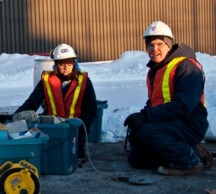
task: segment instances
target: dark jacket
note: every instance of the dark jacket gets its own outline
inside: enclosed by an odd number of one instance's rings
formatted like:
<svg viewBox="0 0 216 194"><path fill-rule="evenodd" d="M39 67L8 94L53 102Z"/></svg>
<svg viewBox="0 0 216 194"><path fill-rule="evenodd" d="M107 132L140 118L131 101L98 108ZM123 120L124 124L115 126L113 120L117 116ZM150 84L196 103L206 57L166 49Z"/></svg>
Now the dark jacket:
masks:
<svg viewBox="0 0 216 194"><path fill-rule="evenodd" d="M80 118L85 124L87 129L88 129L95 118L96 117L97 109L96 97L95 92L91 81L88 77L86 87L83 98L81 108L81 114ZM27 110L32 110L37 111L42 104L44 102L45 98L44 90L42 81L41 79L33 91L30 95L28 99L25 101L23 105L18 108L14 113L19 112ZM46 112L42 113L45 114L46 114Z"/></svg>
<svg viewBox="0 0 216 194"><path fill-rule="evenodd" d="M149 107L149 100L147 101L147 105L142 111L145 115L146 121L151 122L168 122L172 120L182 120L193 128L194 127L201 127L207 129L208 126L207 121L207 110L200 101L201 96L204 89L204 73L195 65L189 60L185 60L179 64L176 70L174 85L174 94L173 98L170 102L153 107ZM148 74L151 84L153 83L159 69L168 64L172 60L177 57L186 56L184 57L196 58L195 53L192 49L185 45L179 45L175 44L171 50L168 54L164 61L159 64L155 64L154 62L150 61L147 65L150 69Z"/></svg>

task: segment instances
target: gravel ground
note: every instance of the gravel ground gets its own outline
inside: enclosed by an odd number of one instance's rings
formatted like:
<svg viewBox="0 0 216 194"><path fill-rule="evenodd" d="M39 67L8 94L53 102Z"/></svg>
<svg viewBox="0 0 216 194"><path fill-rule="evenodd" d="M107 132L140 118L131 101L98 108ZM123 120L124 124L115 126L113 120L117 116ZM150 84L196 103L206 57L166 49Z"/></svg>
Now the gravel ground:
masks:
<svg viewBox="0 0 216 194"><path fill-rule="evenodd" d="M216 189L216 162L214 159L212 168L208 169L201 168L200 170L195 172L191 175L178 177L159 175L156 170L140 170L132 169L127 163L127 154L124 150L124 142L119 142L115 143L88 143L89 148L90 158L92 162L88 161L81 168L77 168L74 173L67 175L40 175L41 193L44 194L73 194L71 193L80 194L93 194L97 193L102 194L139 194L143 193L148 194L206 194L205 189ZM216 152L216 142L208 142L204 145L212 152ZM139 178L146 181L146 185L141 185L132 183L135 177L135 182Z"/></svg>

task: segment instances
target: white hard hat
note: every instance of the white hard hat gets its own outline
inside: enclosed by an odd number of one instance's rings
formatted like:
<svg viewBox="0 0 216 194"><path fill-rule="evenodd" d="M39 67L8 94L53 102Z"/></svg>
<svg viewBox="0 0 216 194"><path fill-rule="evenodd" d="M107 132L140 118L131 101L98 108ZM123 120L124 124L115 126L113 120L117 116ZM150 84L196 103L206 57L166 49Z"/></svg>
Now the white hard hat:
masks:
<svg viewBox="0 0 216 194"><path fill-rule="evenodd" d="M166 36L171 38L174 39L174 37L172 33L171 29L168 25L161 21L156 21L154 22L149 26L147 28L144 35L143 34L143 38L145 38L151 36Z"/></svg>
<svg viewBox="0 0 216 194"><path fill-rule="evenodd" d="M53 51L51 55L51 56L53 59L54 60L60 60L72 58L76 58L77 56L75 50L69 45L62 43L64 44L59 44Z"/></svg>

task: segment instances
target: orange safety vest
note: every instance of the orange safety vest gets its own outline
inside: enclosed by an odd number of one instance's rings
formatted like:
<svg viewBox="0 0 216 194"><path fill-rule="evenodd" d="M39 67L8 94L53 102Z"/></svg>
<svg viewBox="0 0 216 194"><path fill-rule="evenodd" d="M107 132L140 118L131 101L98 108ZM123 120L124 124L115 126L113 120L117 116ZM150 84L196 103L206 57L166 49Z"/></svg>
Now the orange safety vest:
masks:
<svg viewBox="0 0 216 194"><path fill-rule="evenodd" d="M171 101L173 97L174 89L174 85L175 71L178 65L183 61L187 59L193 62L193 64L197 66L202 72L202 67L199 63L199 62L192 58L182 57L178 57L176 58L175 58L165 66L158 70L157 75L155 78L153 85L154 86L151 86L149 77L147 77L148 96L150 100L150 106L154 107L155 106L162 104L164 104ZM201 99L202 104L205 106L204 92L203 91L200 101ZM203 78L204 80L204 75Z"/></svg>
<svg viewBox="0 0 216 194"><path fill-rule="evenodd" d="M68 89L64 97L63 98L62 90L62 86L61 82L57 76L50 71L44 71L42 74L42 78L45 94L45 98L47 109L48 115L57 116L65 118L68 118L79 117L81 113L81 105L84 93L86 87L87 77L87 73L82 72L82 74L79 74L78 79L76 79L72 80Z"/></svg>

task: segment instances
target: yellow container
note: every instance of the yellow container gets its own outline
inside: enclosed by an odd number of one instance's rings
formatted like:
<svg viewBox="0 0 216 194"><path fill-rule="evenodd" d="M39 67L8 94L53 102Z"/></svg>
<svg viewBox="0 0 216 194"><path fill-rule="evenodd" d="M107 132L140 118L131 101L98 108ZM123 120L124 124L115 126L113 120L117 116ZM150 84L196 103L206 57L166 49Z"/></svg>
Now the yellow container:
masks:
<svg viewBox="0 0 216 194"><path fill-rule="evenodd" d="M22 160L18 163L13 163L10 161L5 162L0 168L0 180L2 184L0 186L0 193L13 194L27 193L30 194L39 194L40 192L40 188L39 175L36 167L30 163L24 160Z"/></svg>

